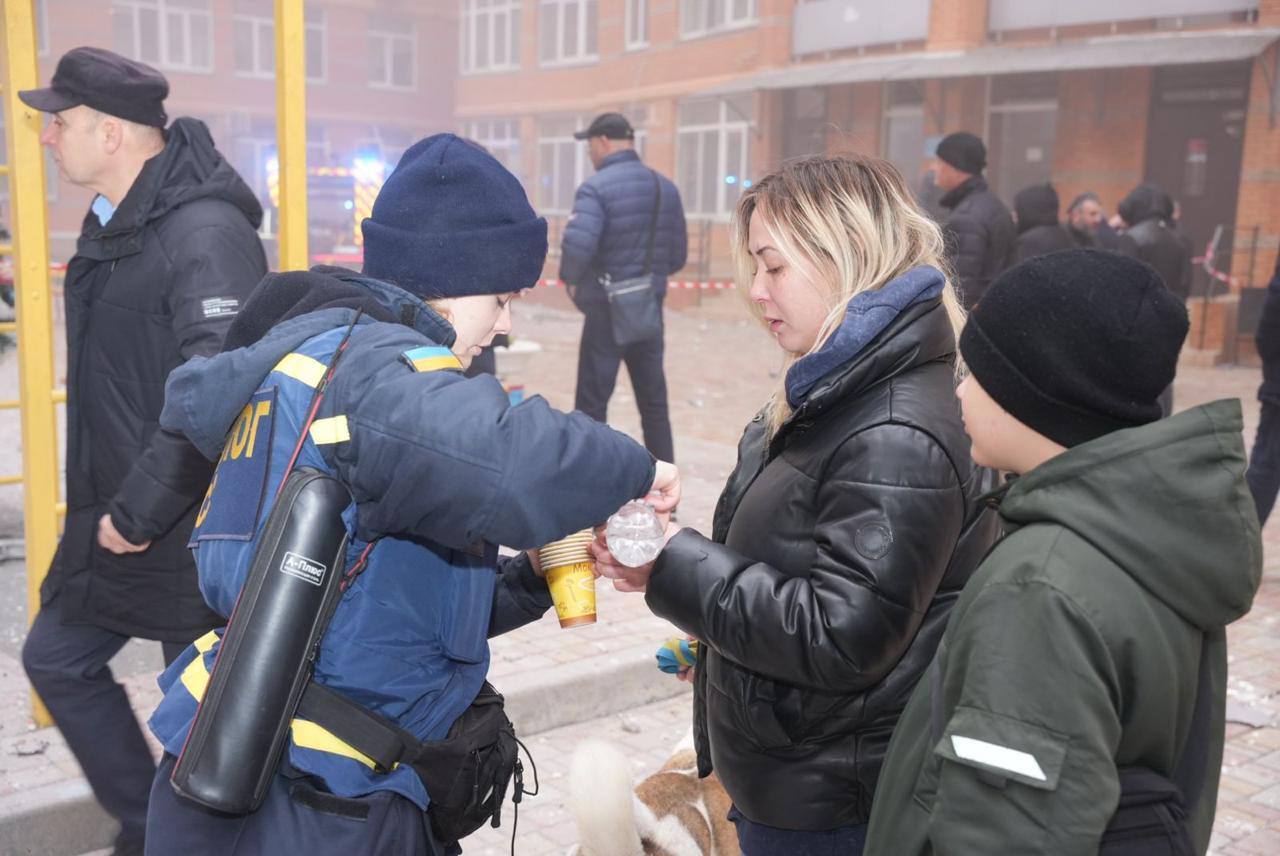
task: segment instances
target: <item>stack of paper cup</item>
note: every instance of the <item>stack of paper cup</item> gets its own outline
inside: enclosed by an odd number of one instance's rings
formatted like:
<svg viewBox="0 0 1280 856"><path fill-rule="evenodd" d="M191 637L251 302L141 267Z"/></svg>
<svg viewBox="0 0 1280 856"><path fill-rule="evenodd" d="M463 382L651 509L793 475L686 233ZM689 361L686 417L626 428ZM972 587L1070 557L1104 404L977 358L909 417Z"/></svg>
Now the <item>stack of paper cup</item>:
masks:
<svg viewBox="0 0 1280 856"><path fill-rule="evenodd" d="M586 529L540 548L539 557L554 603L561 627L567 628L596 623L596 612L595 580L592 561L588 547L595 537L592 529Z"/></svg>

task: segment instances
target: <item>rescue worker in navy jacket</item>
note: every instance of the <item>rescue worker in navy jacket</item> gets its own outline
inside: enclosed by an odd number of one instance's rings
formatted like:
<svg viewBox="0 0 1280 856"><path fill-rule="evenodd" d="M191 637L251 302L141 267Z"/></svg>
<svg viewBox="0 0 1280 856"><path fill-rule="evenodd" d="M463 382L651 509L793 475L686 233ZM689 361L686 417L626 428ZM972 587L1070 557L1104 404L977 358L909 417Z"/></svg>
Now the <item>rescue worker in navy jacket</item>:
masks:
<svg viewBox="0 0 1280 856"><path fill-rule="evenodd" d="M407 151L364 221L365 263L363 275L329 267L269 276L249 299L219 356L183 367L169 382L161 429L183 435L209 459L222 458L192 538L202 589L214 611L230 616L276 491L302 430L315 389L343 338L349 336L296 464L330 473L348 487L355 501L347 511L349 566L372 544L365 569L344 593L320 647L313 679L424 740L440 740L481 690L489 663L487 638L535 620L551 605L546 586L529 553L499 561L496 544L527 550L600 522L628 500L656 491L659 508L673 508L680 490L674 466L656 462L637 442L583 415L559 413L537 396L515 407L492 375L466 379L462 370L494 335L510 331L510 299L537 281L546 255L546 222L534 214L518 181L491 156L448 133L422 140ZM165 696L149 723L166 752L152 790L146 852L157 854L342 853L413 854L446 852L422 820L432 796L408 764L379 773L365 756L315 724L295 717L278 776L260 811L244 816L215 815L175 794L168 781L219 652L219 632L198 640L160 679Z"/></svg>

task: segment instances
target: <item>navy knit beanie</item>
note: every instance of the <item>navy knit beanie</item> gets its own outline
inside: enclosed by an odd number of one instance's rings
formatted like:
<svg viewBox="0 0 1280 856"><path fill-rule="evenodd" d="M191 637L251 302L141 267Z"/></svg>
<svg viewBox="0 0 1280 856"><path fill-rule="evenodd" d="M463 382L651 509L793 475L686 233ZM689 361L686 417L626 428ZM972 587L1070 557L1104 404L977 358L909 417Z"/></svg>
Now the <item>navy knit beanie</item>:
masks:
<svg viewBox="0 0 1280 856"><path fill-rule="evenodd" d="M1160 394L1173 382L1178 357L1190 324L1184 303L1165 287L1159 274L1147 264L1113 252L1074 249L1031 258L1001 275L984 294L961 333L959 349L973 376L994 401L1023 424L1063 446L1072 447L1117 430L1148 424L1161 417Z"/></svg>
<svg viewBox="0 0 1280 856"><path fill-rule="evenodd" d="M541 275L547 251L547 223L534 212L519 181L490 154L452 134L441 134L423 139L407 150L378 194L371 213L362 223L365 274L394 284L426 299L511 292L533 286Z"/></svg>

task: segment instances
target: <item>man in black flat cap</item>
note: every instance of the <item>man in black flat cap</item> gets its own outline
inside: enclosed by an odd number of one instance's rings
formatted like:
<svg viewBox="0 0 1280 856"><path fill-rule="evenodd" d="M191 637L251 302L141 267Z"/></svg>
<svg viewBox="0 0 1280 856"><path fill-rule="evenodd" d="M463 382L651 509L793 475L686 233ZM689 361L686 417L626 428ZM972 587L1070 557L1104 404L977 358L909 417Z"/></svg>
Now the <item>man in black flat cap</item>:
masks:
<svg viewBox="0 0 1280 856"><path fill-rule="evenodd" d="M965 308L973 309L992 280L1013 264L1017 234L1009 209L989 188L983 174L987 164L987 153L983 141L972 133L956 132L944 137L937 146L934 168L936 186L944 193L938 204L951 212L944 227L948 255Z"/></svg>
<svg viewBox="0 0 1280 856"><path fill-rule="evenodd" d="M63 180L96 191L65 280L68 361L66 515L64 534L41 591L41 605L22 652L25 671L56 721L102 806L122 823L115 853L142 854L149 791L155 768L123 688L114 681L107 662L132 637L160 640L167 663L204 632L225 623L203 603L187 542L213 467L182 440L157 429L168 373L193 355L215 355L242 301L266 272L265 254L256 233L263 213L253 193L216 149L204 123L191 118L178 118L165 130L168 83L157 70L102 49L81 46L62 56L49 87L18 93L24 104L51 115L40 141L50 148Z"/></svg>
<svg viewBox="0 0 1280 856"><path fill-rule="evenodd" d="M589 155L597 171L577 189L571 217L563 232L560 276L585 318L579 353L575 408L604 423L621 362L626 364L636 398L646 448L659 460L673 462L674 452L663 363L664 345L663 329L640 341L620 345L615 337L609 299L602 284L648 277L660 314L669 275L685 267L687 251L687 228L679 191L669 179L644 165L634 149L634 128L621 113L603 113L574 137L587 142Z"/></svg>

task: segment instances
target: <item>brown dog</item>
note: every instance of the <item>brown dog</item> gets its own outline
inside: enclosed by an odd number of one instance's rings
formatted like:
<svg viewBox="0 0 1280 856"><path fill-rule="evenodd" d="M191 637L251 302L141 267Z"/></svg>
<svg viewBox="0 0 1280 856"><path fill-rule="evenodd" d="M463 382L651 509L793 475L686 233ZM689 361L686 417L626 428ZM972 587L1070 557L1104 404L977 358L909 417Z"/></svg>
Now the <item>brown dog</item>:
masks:
<svg viewBox="0 0 1280 856"><path fill-rule="evenodd" d="M699 780L690 733L662 768L634 786L630 762L616 746L596 740L585 741L576 748L570 769L570 805L578 825L580 844L569 853L589 856L740 856L735 828L726 817L732 802L715 775Z"/></svg>

